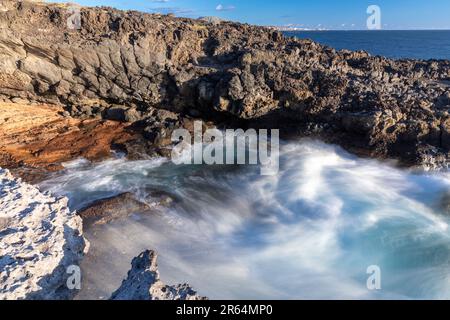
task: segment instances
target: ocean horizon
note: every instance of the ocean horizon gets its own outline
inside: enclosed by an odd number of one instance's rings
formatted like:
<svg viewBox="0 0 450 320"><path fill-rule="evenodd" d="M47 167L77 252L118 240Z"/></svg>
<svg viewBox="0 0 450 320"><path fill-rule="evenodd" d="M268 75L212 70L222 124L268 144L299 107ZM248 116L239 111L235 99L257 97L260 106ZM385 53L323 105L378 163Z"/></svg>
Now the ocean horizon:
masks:
<svg viewBox="0 0 450 320"><path fill-rule="evenodd" d="M378 55L396 59L415 59L428 60L432 59L445 60L450 60L450 30L326 30L322 31L318 30L306 31L282 31L286 36L312 40L339 50L345 49L354 51L361 50L367 51L372 55Z"/></svg>

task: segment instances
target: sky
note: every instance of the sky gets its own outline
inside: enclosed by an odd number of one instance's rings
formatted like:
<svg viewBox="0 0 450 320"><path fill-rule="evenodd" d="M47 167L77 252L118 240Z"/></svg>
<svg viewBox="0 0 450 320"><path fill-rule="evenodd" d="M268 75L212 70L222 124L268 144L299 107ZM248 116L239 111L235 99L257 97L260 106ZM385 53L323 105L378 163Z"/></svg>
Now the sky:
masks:
<svg viewBox="0 0 450 320"><path fill-rule="evenodd" d="M368 16L367 11L368 5L378 5L381 10L381 21L382 29L406 30L411 29L450 29L450 0L444 0L307 0L279 0L275 1L261 0L85 0L59 1L55 2L76 2L82 5L93 6L109 6L121 9L130 9L154 13L172 13L178 16L197 18L203 16L216 16L224 19L259 25L272 26L290 26L312 29L349 30L356 29L366 29L366 23Z"/></svg>

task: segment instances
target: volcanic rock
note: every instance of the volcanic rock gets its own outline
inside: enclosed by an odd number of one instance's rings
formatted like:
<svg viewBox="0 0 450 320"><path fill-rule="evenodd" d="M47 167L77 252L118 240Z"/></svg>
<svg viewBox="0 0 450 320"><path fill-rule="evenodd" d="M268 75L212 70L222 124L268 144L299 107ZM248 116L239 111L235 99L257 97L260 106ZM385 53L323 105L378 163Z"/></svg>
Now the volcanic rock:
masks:
<svg viewBox="0 0 450 320"><path fill-rule="evenodd" d="M12 169L20 169L24 172L23 168L43 169L51 171L62 169L61 163L81 157L94 161L110 157L112 149L119 149L128 153L127 146L136 141L144 140L140 145L145 146L145 141L139 133L128 124L98 119L88 119L82 120L63 115L64 110L59 106L39 104L35 105L16 103L8 103L0 102L0 166ZM34 181L27 170L26 171L27 181ZM133 148L130 152L135 152Z"/></svg>

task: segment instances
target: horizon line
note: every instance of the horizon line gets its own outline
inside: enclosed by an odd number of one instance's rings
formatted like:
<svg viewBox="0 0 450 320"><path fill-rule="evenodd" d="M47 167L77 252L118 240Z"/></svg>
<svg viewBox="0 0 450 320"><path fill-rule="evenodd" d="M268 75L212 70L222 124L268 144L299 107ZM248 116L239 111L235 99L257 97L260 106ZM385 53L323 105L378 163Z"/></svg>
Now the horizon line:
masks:
<svg viewBox="0 0 450 320"><path fill-rule="evenodd" d="M301 32L303 31L310 32L314 31L315 32L338 31L371 31L375 32L384 31L450 31L450 28L441 28L443 29L437 28L430 28L426 29L378 29L374 30L368 29L303 29L293 30L295 29L289 30L290 29L281 30L279 31L286 32ZM269 26L265 26L268 27L276 28L277 27Z"/></svg>

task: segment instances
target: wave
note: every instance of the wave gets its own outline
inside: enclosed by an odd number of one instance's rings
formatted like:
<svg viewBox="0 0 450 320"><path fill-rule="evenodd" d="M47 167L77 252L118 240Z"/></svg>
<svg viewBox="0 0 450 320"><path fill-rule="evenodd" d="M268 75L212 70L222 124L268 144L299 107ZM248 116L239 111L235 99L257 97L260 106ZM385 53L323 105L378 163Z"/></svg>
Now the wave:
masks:
<svg viewBox="0 0 450 320"><path fill-rule="evenodd" d="M81 160L67 164L65 170L41 184L41 188L67 196L73 209L80 209L95 200L125 192L132 192L143 201L152 202L152 191L164 191L177 200L170 208L158 208L151 214L134 214L129 218L87 230L87 236L91 243L91 251L83 263L84 283L80 298L105 298L120 285L132 258L144 249L153 248L159 250L161 273L167 282L188 282L202 294L214 299L377 299L398 298L403 299L450 298L450 243L446 203L450 182L449 175L402 170L389 163L357 158L334 146L310 140L282 143L280 151L280 173L275 176L260 176L257 166L223 166L189 165L177 166L165 159L130 161L120 158L94 164ZM368 291L366 270L372 264L381 268L381 290Z"/></svg>

